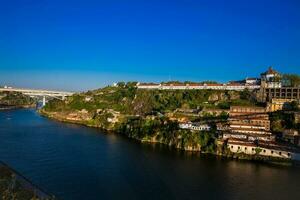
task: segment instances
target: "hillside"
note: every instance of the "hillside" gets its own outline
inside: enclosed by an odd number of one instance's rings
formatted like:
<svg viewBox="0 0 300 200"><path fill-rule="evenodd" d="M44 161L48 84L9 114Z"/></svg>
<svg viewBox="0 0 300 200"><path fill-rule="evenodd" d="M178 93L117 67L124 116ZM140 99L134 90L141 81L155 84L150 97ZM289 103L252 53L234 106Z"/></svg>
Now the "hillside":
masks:
<svg viewBox="0 0 300 200"><path fill-rule="evenodd" d="M198 150L212 152L216 152L216 130L207 131L203 134L186 130L179 129L177 120L171 120L169 116L173 114L178 108L191 109L216 108L223 109L227 109L232 105L254 105L256 102L252 99L253 94L248 91L238 92L234 91L198 90L144 90L136 89L133 83L128 83L117 87L107 87L100 89L77 94L67 98L63 101L54 99L49 102L41 111L41 113L51 118L63 121L82 124L127 135L127 136L141 141L150 142L157 142L174 146L180 148L190 150Z"/></svg>
<svg viewBox="0 0 300 200"><path fill-rule="evenodd" d="M0 108L15 108L26 107L30 107L35 106L35 100L28 96L18 92L0 92Z"/></svg>

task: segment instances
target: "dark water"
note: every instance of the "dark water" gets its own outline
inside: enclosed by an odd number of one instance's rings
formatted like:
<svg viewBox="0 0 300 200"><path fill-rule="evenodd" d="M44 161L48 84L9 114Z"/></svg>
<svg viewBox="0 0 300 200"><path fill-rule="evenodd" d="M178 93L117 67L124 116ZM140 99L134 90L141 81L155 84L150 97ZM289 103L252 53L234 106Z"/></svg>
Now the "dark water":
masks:
<svg viewBox="0 0 300 200"><path fill-rule="evenodd" d="M279 167L247 162L242 162L217 159L212 157L193 155L169 149L165 147L149 145L143 145L118 135L104 134L95 129L51 121L38 115L34 110L0 111L0 159L13 167L42 188L63 200L115 199L255 199L300 199L300 169L295 167Z"/></svg>

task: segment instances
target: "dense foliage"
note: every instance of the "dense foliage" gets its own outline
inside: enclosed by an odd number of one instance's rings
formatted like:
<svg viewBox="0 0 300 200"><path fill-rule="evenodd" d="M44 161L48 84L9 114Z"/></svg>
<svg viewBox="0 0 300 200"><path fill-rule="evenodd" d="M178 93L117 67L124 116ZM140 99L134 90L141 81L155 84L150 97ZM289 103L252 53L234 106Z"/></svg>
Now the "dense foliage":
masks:
<svg viewBox="0 0 300 200"><path fill-rule="evenodd" d="M5 106L24 106L31 105L35 103L34 99L28 96L18 92L0 92L0 105Z"/></svg>
<svg viewBox="0 0 300 200"><path fill-rule="evenodd" d="M294 87L299 87L300 85L300 76L296 74L284 74L282 78L282 80L284 84L284 85Z"/></svg>
<svg viewBox="0 0 300 200"><path fill-rule="evenodd" d="M89 111L95 111L98 109L112 109L120 112L124 114L141 115L146 115L150 113L157 112L163 113L173 111L178 108L201 108L205 107L227 109L232 105L252 105L256 103L250 99L249 91L244 92L228 91L204 90L146 90L136 89L132 83L124 83L118 83L118 87L106 87L101 89L73 95L66 101L52 100L46 105L45 110L50 111L68 111L85 109ZM87 100L88 97L91 100Z"/></svg>
<svg viewBox="0 0 300 200"><path fill-rule="evenodd" d="M299 123L295 123L295 117L293 112L290 112L278 111L270 114L271 128L273 132L281 132L285 129L296 129L300 131L300 125Z"/></svg>
<svg viewBox="0 0 300 200"><path fill-rule="evenodd" d="M214 131L206 132L201 132L199 131L193 132L189 130L183 130L178 128L178 124L179 123L162 118L151 119L147 118L142 118L131 118L124 122L118 125L117 130L120 134L125 134L129 137L144 141L153 141L175 146L184 149L198 149L204 152L215 152L216 148L215 140L216 138Z"/></svg>

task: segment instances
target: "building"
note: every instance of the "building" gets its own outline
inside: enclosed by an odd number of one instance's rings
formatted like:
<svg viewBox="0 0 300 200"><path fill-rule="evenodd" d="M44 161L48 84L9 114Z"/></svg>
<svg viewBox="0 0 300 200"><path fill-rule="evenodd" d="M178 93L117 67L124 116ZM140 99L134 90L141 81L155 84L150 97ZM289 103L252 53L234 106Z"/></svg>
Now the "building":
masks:
<svg viewBox="0 0 300 200"><path fill-rule="evenodd" d="M223 138L226 139L231 138L246 139L250 141L260 140L265 141L275 141L275 137L271 135L270 128L270 123L269 116L267 113L265 108L261 107L247 106L248 107L242 106L231 106L228 120L229 124L229 128L230 132L223 134Z"/></svg>
<svg viewBox="0 0 300 200"><path fill-rule="evenodd" d="M161 85L156 83L137 83L137 88L142 89L160 89Z"/></svg>
<svg viewBox="0 0 300 200"><path fill-rule="evenodd" d="M245 81L246 84L251 85L258 85L259 83L259 79L257 78L246 78Z"/></svg>
<svg viewBox="0 0 300 200"><path fill-rule="evenodd" d="M260 91L261 101L264 102L270 102L273 98L280 99L287 99L296 100L300 100L300 87L289 87L273 88L269 88L261 87Z"/></svg>
<svg viewBox="0 0 300 200"><path fill-rule="evenodd" d="M281 88L282 86L281 80L281 76L279 72L278 72L271 68L273 67L268 67L270 68L266 71L267 72L261 73L261 86L265 88Z"/></svg>
<svg viewBox="0 0 300 200"><path fill-rule="evenodd" d="M270 102L267 103L267 110L270 112L272 112L280 110L286 110L290 109L290 103L296 100L292 99L284 99L284 98L282 99L272 98Z"/></svg>
<svg viewBox="0 0 300 200"><path fill-rule="evenodd" d="M261 74L261 85L260 89L259 100L262 102L271 102L272 99L278 99L295 100L299 100L300 98L300 87L287 87L282 84L282 77L280 73L274 70L270 67L267 71Z"/></svg>
<svg viewBox="0 0 300 200"><path fill-rule="evenodd" d="M179 128L184 129L186 129L198 131L208 131L212 128L210 126L206 124L202 124L198 123L186 122L188 123L181 123L179 124Z"/></svg>
<svg viewBox="0 0 300 200"><path fill-rule="evenodd" d="M257 155L262 156L279 158L295 160L300 160L300 153L298 149L289 147L289 146L278 145L274 143L259 142L259 143L250 142L246 140L236 139L229 139L227 142L227 147L231 152L236 153L242 153L250 155Z"/></svg>
<svg viewBox="0 0 300 200"><path fill-rule="evenodd" d="M138 89L152 89L171 90L231 90L240 91L246 89L252 90L259 89L261 85L256 84L234 83L221 84L217 83L185 83L163 83L159 84L155 83L138 83L137 86Z"/></svg>

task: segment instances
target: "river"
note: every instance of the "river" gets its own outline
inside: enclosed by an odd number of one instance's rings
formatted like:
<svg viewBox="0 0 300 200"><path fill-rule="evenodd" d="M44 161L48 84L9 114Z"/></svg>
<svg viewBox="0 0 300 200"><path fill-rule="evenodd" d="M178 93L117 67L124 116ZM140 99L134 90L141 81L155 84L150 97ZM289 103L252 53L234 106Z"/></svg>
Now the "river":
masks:
<svg viewBox="0 0 300 200"><path fill-rule="evenodd" d="M41 116L34 109L21 109L17 110L0 111L0 159L8 164L45 190L53 194L61 200L126 199L247 199L300 199L299 185L300 181L300 167L282 167L244 161L226 160L210 156L206 156L195 153L186 153L160 145L147 145L136 142L120 135L103 133L99 130L78 125L67 124L50 120Z"/></svg>

